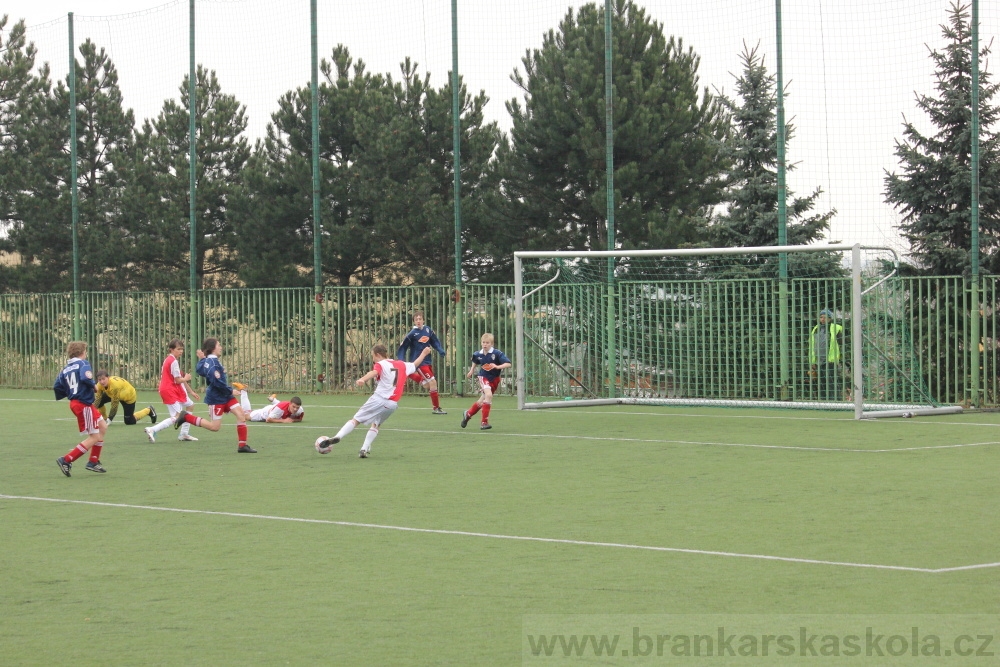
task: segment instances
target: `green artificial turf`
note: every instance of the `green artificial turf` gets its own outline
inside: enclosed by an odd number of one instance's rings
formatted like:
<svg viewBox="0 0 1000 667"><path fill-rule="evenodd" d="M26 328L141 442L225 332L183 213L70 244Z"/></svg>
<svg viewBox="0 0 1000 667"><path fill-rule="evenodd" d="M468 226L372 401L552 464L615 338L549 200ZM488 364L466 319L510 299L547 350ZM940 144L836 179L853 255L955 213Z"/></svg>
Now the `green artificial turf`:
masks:
<svg viewBox="0 0 1000 667"><path fill-rule="evenodd" d="M620 407L517 412L512 399L498 398L489 432L479 431L477 415L465 430L458 425L472 398L444 398L447 416L432 416L427 397L407 396L375 442L371 459L359 460L363 425L323 457L312 449L316 436L333 434L364 400L363 396L305 396L306 421L296 425L249 425L254 455L237 455L232 417L218 434L193 428L200 442L180 443L169 429L150 445L140 426L111 425L102 458L108 474L88 473L80 459L67 480L54 462L79 440L69 407L46 392L0 390L0 605L0 663L7 665L281 665L562 664L525 650L533 629L601 626L601 619L707 615L775 619L790 615L917 618L999 614L998 567L926 572L999 561L1000 414L981 414L858 423L841 413ZM598 664L641 664L628 633L611 663L585 652L573 660ZM161 407L154 393L143 392L139 399Z"/></svg>

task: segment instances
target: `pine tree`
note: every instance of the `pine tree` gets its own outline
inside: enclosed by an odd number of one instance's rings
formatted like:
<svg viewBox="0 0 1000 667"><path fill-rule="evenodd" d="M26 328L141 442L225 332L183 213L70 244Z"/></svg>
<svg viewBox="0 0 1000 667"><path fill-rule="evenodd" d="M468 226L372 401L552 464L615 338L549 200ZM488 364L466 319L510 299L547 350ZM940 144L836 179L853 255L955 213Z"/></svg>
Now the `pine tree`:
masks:
<svg viewBox="0 0 1000 667"><path fill-rule="evenodd" d="M144 248L137 249L142 264L160 287L187 287L190 256L189 76L185 76L179 90L179 99L166 99L157 118L145 122L130 164L133 182L128 194L130 199L127 208L134 217L136 227L142 230ZM195 81L196 171L196 246L195 271L200 288L233 286L240 263L235 251L240 230L233 208L243 189L243 173L251 154L249 143L244 134L247 124L245 107L232 94L224 93L215 72L198 65Z"/></svg>
<svg viewBox="0 0 1000 667"><path fill-rule="evenodd" d="M68 175L68 162L65 157L68 140L67 113L58 106L58 88L53 92L48 66L43 64L34 75L36 48L26 40L24 21L19 21L7 34L0 61L0 219L5 234L0 243L0 250L13 253L14 264L0 272L0 285L11 290L48 291L67 288L71 244L68 199L63 196ZM45 232L60 224L62 233L50 234ZM0 22L0 34L8 21L5 16Z"/></svg>
<svg viewBox="0 0 1000 667"><path fill-rule="evenodd" d="M901 172L885 172L885 200L903 215L899 228L906 240L919 269L933 275L955 275L967 273L970 267L971 217L971 29L967 5L952 3L949 23L940 27L947 43L943 50L931 50L930 56L935 65L937 96L916 95L917 106L938 130L931 136L923 135L913 123L904 120L903 139L896 142L895 150ZM998 90L985 66L990 49L988 44L980 49L980 174L979 211L981 266L985 272L1000 273L1000 135L991 129L996 123L1000 109L990 104Z"/></svg>
<svg viewBox="0 0 1000 667"><path fill-rule="evenodd" d="M733 129L726 140L724 154L730 164L725 198L727 205L726 211L714 219L711 229L712 244L721 247L748 247L776 245L778 240L777 123L776 115L777 97L775 76L769 75L757 48L745 48L741 55L742 73L736 80L737 101L723 96L722 102L730 114ZM803 245L819 240L828 229L835 211L809 215L822 191L818 186L809 196L797 197L788 190L786 238L789 245ZM789 258L791 276L800 273L810 275L838 273L836 259L828 256L794 255ZM742 269L746 271L772 270L777 262L776 256L766 255L750 259ZM786 123L784 135L786 150L794 134L793 124ZM791 171L795 164L789 164L786 170Z"/></svg>
<svg viewBox="0 0 1000 667"><path fill-rule="evenodd" d="M613 11L614 117L614 181L617 210L617 243L623 247L674 247L703 240L709 209L719 202L724 164L719 151L726 129L724 110L708 89L699 92L699 57L676 37L665 38L662 27L630 0L616 0ZM524 72L516 71L512 78L524 92L524 101L512 100L506 104L512 118L511 139L498 150L504 193L510 204L497 226L504 231L508 242L526 248L597 250L606 249L605 102L604 10L591 3L567 14L557 30L544 35L542 48L528 52L522 60Z"/></svg>

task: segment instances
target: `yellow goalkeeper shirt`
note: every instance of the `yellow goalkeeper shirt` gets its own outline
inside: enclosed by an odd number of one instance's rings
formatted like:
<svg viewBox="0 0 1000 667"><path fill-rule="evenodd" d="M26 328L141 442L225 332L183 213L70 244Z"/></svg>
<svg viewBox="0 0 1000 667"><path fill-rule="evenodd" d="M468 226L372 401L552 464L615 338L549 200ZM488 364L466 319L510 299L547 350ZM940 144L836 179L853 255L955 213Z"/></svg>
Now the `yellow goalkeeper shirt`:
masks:
<svg viewBox="0 0 1000 667"><path fill-rule="evenodd" d="M98 383L95 389L95 403L99 403L103 395L107 395L111 401L114 410L119 402L126 403L135 403L137 399L137 394L133 385L123 378L116 376L109 376L109 380L107 389Z"/></svg>

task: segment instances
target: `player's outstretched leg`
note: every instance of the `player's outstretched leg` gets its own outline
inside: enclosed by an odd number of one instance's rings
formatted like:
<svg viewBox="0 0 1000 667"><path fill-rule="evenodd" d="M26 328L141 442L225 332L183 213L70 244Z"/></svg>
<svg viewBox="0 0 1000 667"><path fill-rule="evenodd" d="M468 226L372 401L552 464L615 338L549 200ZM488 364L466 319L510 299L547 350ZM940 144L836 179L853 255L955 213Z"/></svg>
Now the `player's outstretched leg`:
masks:
<svg viewBox="0 0 1000 667"><path fill-rule="evenodd" d="M373 442L378 435L378 424L373 424L366 435L365 440L361 449L359 452L359 458L368 458L370 454L371 446Z"/></svg>

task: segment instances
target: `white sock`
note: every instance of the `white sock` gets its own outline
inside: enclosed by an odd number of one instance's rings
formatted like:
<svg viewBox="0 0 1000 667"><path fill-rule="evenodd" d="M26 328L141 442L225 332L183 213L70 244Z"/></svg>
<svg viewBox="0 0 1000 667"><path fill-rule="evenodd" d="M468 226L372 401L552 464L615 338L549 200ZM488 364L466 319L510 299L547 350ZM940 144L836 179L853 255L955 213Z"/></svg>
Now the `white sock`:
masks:
<svg viewBox="0 0 1000 667"><path fill-rule="evenodd" d="M366 435L362 449L367 452L370 451L372 443L378 435L378 430L374 429L369 429Z"/></svg>
<svg viewBox="0 0 1000 667"><path fill-rule="evenodd" d="M179 437L188 436L191 426L190 422L185 422L180 429L180 433Z"/></svg>
<svg viewBox="0 0 1000 667"><path fill-rule="evenodd" d="M356 424L352 421L348 421L338 432L335 437L342 440L347 435L354 430Z"/></svg>
<svg viewBox="0 0 1000 667"><path fill-rule="evenodd" d="M251 405L248 394L246 390L240 390L240 403L243 410L248 413L252 410Z"/></svg>
<svg viewBox="0 0 1000 667"><path fill-rule="evenodd" d="M152 432L156 433L165 429L173 425L173 417L169 417L157 423L151 427L149 427Z"/></svg>

